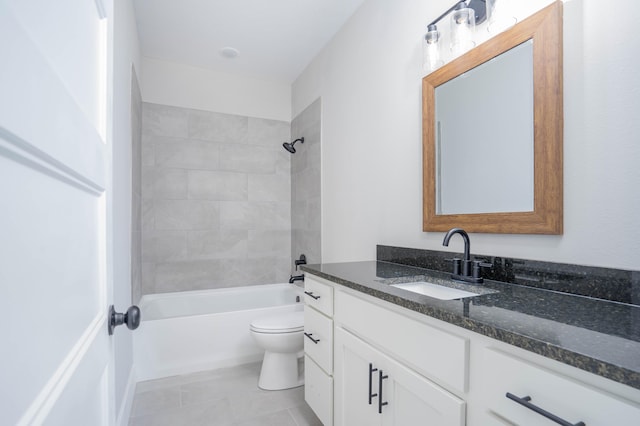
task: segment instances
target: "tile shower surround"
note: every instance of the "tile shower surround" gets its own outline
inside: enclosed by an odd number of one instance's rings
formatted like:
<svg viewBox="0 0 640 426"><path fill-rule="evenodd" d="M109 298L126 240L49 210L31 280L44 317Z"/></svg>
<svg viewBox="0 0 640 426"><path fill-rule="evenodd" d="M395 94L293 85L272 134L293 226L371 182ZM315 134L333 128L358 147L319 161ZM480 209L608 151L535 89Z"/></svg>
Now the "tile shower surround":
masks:
<svg viewBox="0 0 640 426"><path fill-rule="evenodd" d="M147 103L142 103L142 293L146 294L282 282L288 280L291 267L291 204L290 154L282 148L282 142L290 140L290 126L287 122L211 112Z"/></svg>
<svg viewBox="0 0 640 426"><path fill-rule="evenodd" d="M298 258L300 254L305 254L308 263L321 263L321 104L321 99L317 99L293 120L291 126L291 140L304 137L304 143L295 145L297 152L291 155L291 178L292 222L291 244L293 260Z"/></svg>

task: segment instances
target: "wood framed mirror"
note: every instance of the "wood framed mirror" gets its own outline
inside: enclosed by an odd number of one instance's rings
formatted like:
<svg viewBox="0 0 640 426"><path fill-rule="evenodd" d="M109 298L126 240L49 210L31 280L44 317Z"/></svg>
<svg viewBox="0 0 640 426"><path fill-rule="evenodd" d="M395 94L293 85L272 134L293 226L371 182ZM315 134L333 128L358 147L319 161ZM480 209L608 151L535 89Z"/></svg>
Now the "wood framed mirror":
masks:
<svg viewBox="0 0 640 426"><path fill-rule="evenodd" d="M423 231L445 231L458 226L469 232L534 234L561 234L563 229L563 140L562 3L557 1L500 34L485 42L425 77L423 83ZM484 82L463 86L464 80L476 75L489 75L494 82L506 82L521 74L508 64L517 55L527 58L522 62L532 69L529 85L531 107L524 107L520 117L506 119L499 111L515 110L516 100L526 96L514 96L508 87L487 90ZM440 125L446 122L444 105L451 111L460 111L459 126L469 126L472 135L453 142L454 126L448 125L444 132ZM479 125L469 125L463 106L476 102L476 110L488 110L487 119L482 118ZM521 187L511 185L517 174L523 175ZM479 87L483 87L488 99L480 98ZM448 89L461 82L457 92ZM457 187L450 184L454 179L462 182ZM478 206L470 205L472 199L478 200ZM521 203L512 203L517 198L524 199ZM528 149L530 157L521 157ZM501 139L503 146L492 142ZM522 78L522 85L527 86L526 78ZM524 147L513 150L517 144ZM487 203L495 198L495 203Z"/></svg>

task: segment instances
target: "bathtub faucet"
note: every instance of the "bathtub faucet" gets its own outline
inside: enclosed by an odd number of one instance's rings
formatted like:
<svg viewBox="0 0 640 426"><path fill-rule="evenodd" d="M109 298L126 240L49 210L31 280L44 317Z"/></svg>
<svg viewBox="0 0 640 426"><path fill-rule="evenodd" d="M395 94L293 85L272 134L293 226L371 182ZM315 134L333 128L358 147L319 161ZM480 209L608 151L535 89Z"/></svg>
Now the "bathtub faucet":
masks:
<svg viewBox="0 0 640 426"><path fill-rule="evenodd" d="M295 282L296 281L304 281L304 274L299 274L301 275L291 275L289 281L291 284Z"/></svg>
<svg viewBox="0 0 640 426"><path fill-rule="evenodd" d="M306 256L303 254L301 254L299 258L299 259L294 261L295 267L295 269L297 272L299 264L300 265L305 265L307 264L306 260Z"/></svg>

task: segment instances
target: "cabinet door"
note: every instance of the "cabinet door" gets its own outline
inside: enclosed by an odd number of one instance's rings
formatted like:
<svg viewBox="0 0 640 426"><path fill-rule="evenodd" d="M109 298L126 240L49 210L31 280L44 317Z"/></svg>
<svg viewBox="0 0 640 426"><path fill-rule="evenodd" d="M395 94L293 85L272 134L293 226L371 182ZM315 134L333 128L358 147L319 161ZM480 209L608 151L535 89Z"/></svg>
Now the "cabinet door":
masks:
<svg viewBox="0 0 640 426"><path fill-rule="evenodd" d="M334 336L334 425L339 426L347 426L364 425L371 426L382 425L382 417L378 412L378 402L377 397L372 397L369 405L369 364L380 365L379 353L349 333L340 328L336 328ZM371 373L371 393L377 393L377 371Z"/></svg>
<svg viewBox="0 0 640 426"><path fill-rule="evenodd" d="M385 355L345 330L337 328L335 332L335 399L336 425L386 425L413 426L419 424L445 426L464 426L465 416L465 403L425 378L410 370L395 360ZM371 373L371 393L376 395L369 405L369 378ZM377 371L370 373L370 363ZM381 401L384 404L379 414ZM380 382L381 373L385 378Z"/></svg>
<svg viewBox="0 0 640 426"><path fill-rule="evenodd" d="M424 425L451 426L465 426L465 402L446 391L425 378L410 370L398 362L392 361L387 370L382 370L388 378L383 381L382 390L382 402L388 402L387 406L383 407L383 425L407 426Z"/></svg>

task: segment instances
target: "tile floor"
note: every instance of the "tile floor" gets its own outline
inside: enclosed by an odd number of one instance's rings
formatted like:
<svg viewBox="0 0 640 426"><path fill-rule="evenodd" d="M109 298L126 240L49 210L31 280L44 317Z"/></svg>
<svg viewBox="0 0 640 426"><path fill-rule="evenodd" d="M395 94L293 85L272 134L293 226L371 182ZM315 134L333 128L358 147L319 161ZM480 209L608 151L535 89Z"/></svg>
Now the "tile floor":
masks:
<svg viewBox="0 0 640 426"><path fill-rule="evenodd" d="M261 362L234 367L137 383L129 426L199 426L203 425L226 426L323 426L304 400L304 387L280 391L262 391L257 386Z"/></svg>

